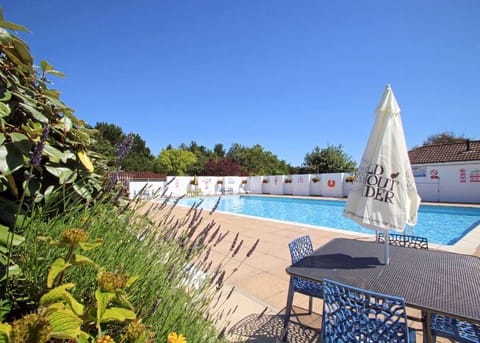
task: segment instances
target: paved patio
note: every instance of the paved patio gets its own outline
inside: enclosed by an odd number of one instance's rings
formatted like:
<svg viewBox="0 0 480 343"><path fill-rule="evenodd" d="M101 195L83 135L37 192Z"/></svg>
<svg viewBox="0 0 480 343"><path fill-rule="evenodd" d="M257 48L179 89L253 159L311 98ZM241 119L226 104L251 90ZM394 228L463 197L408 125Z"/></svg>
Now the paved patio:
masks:
<svg viewBox="0 0 480 343"><path fill-rule="evenodd" d="M224 232L229 231L230 239L214 248L211 255L212 261L221 261L226 270L225 285L227 290L234 287L234 291L228 301L222 305L221 311L229 314L217 325L229 328L228 336L231 342L276 342L282 330L282 316L286 303L289 279L284 269L291 264L288 246L288 242L297 237L306 234L310 235L315 248L336 237L347 237L353 239L372 240L374 235L357 234L345 231L299 225L294 225L282 222L216 212L212 214L204 213L204 223L213 220L219 224ZM322 301L314 298L314 314L310 316L307 312L309 298L297 293L294 298L294 313L289 331L288 342L314 342L318 340L318 334L321 323ZM441 249L480 256L480 229L478 228L453 247L446 247L430 244L430 249ZM238 240L243 240L243 244L237 255L232 258L231 243L236 233L240 233ZM244 257L258 238L260 241L251 257ZM174 210L180 217L186 208L178 207ZM421 328L420 323L412 322L411 326ZM437 339L437 342L448 342L448 340ZM422 340L421 332L416 339ZM418 315L414 310L409 314Z"/></svg>

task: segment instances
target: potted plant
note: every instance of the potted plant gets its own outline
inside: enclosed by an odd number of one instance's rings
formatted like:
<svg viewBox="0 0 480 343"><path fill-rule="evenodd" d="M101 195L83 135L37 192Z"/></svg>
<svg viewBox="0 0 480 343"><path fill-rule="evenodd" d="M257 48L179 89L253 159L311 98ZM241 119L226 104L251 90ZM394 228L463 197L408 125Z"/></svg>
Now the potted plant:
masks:
<svg viewBox="0 0 480 343"><path fill-rule="evenodd" d="M223 180L219 179L219 181L218 179L216 183L219 185L222 185L223 184Z"/></svg>
<svg viewBox="0 0 480 343"><path fill-rule="evenodd" d="M268 184L269 183L269 179L267 178L268 179L263 179L262 182L264 184Z"/></svg>
<svg viewBox="0 0 480 343"><path fill-rule="evenodd" d="M312 178L312 182L315 183L319 182L320 180L320 178L319 178L315 176L315 177Z"/></svg>
<svg viewBox="0 0 480 343"><path fill-rule="evenodd" d="M355 175L352 175L347 177L346 176L345 181L347 183L353 183L355 179Z"/></svg>
<svg viewBox="0 0 480 343"><path fill-rule="evenodd" d="M247 181L247 179L244 179L240 182L243 184L247 184L248 179Z"/></svg>
<svg viewBox="0 0 480 343"><path fill-rule="evenodd" d="M190 182L191 185L196 185L194 186L198 185L198 179L195 175L192 180Z"/></svg>
<svg viewBox="0 0 480 343"><path fill-rule="evenodd" d="M292 179L290 177L286 177L284 182L287 183L292 183Z"/></svg>

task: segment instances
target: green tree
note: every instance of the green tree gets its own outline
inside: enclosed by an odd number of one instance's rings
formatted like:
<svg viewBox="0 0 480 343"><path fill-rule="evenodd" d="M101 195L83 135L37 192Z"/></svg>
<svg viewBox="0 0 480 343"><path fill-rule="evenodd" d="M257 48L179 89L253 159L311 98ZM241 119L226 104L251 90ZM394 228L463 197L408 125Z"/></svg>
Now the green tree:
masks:
<svg viewBox="0 0 480 343"><path fill-rule="evenodd" d="M119 146L124 139L125 135L122 129L118 126L114 124L103 122L96 122L95 128L98 132L101 137L109 142L112 147Z"/></svg>
<svg viewBox="0 0 480 343"><path fill-rule="evenodd" d="M204 169L210 158L214 156L213 152L203 145L199 145L193 140L188 147L184 143L179 147L182 149L191 152L195 155L196 159L195 163L191 164L186 172L190 175L205 175Z"/></svg>
<svg viewBox="0 0 480 343"><path fill-rule="evenodd" d="M318 146L314 148L312 152L306 154L304 160L304 166L310 173L328 173L347 172L351 172L355 170L356 164L343 150L343 146L341 145L336 146L332 145L328 145L328 147L324 149L320 149Z"/></svg>
<svg viewBox="0 0 480 343"><path fill-rule="evenodd" d="M249 175L271 175L288 174L290 166L283 160L280 160L277 156L270 152L264 150L262 146L257 144L251 147L245 147L237 143L232 145L227 154L230 159L244 168Z"/></svg>
<svg viewBox="0 0 480 343"><path fill-rule="evenodd" d="M215 144L213 151L216 156L217 157L221 158L225 157L226 153L225 149L224 148L223 144Z"/></svg>
<svg viewBox="0 0 480 343"><path fill-rule="evenodd" d="M95 151L104 155L107 159L109 167L114 167L117 156L117 149L126 138L127 136L119 126L103 122L100 122L95 125L96 132L95 137L98 143L95 147ZM151 153L144 140L137 134L132 134L134 138L132 148L121 164L121 170L126 171L154 171L154 157Z"/></svg>
<svg viewBox="0 0 480 343"><path fill-rule="evenodd" d="M189 151L182 149L163 149L160 153L156 161L158 172L164 173L168 175L179 175L177 176L185 175L189 175L188 170L197 162L195 154Z"/></svg>
<svg viewBox="0 0 480 343"><path fill-rule="evenodd" d="M464 135L460 136L455 135L452 131L447 131L440 133L428 136L428 137L423 143L423 145L441 144L452 143L463 142L467 140L468 139L463 136Z"/></svg>
<svg viewBox="0 0 480 343"><path fill-rule="evenodd" d="M127 171L154 171L154 158L150 151L145 142L138 134L134 134L134 138L132 148L129 153L126 157L122 164L122 170Z"/></svg>
<svg viewBox="0 0 480 343"><path fill-rule="evenodd" d="M120 127L113 124L108 124L103 122L99 122L94 126L95 131L93 136L97 143L91 148L96 152L102 155L106 158L107 165L111 167L114 165L115 157L115 147L122 141L121 139L124 135Z"/></svg>

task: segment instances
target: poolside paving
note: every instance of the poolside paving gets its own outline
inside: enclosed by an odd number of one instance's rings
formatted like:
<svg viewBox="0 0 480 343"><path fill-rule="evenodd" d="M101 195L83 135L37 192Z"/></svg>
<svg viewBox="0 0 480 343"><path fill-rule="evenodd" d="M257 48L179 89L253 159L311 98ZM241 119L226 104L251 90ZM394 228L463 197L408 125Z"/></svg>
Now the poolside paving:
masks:
<svg viewBox="0 0 480 343"><path fill-rule="evenodd" d="M231 314L218 323L219 328L229 327L228 337L231 342L276 342L282 330L282 317L285 308L289 281L285 268L291 264L288 246L288 242L297 237L306 234L310 235L314 247L321 246L334 238L345 237L353 239L372 240L374 235L357 234L348 231L291 224L279 221L267 220L244 216L216 212L212 214L203 213L206 222L213 220L222 227L222 231L229 231L230 240L217 245L212 251L211 258L216 262L222 261L226 269L225 285L228 289L235 287L232 296L222 306L222 310ZM294 302L294 313L289 331L288 342L313 342L318 340L318 334L321 324L322 300L314 299L313 315L307 315L308 297L295 293ZM480 229L478 228L453 247L445 247L432 244L431 248L452 251L480 256ZM231 243L233 238L238 232L239 240L243 240L243 245L236 255L232 258ZM247 259L246 255L257 239L261 240L252 255ZM180 217L188 209L176 206L175 213ZM421 328L420 323L412 322L411 326ZM420 342L422 338L421 332L417 331L417 338ZM410 314L418 316L418 311L412 310ZM437 339L437 342L448 342L448 340Z"/></svg>

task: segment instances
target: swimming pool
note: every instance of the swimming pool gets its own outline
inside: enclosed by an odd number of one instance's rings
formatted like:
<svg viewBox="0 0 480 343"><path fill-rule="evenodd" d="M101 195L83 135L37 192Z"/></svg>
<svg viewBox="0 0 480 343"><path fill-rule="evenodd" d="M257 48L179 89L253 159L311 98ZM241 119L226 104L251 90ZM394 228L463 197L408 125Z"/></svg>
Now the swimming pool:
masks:
<svg viewBox="0 0 480 343"><path fill-rule="evenodd" d="M221 198L217 211L240 214L295 223L334 228L363 233L372 234L373 230L364 228L353 221L343 216L345 200L332 200L253 196L248 196L226 196ZM480 208L469 207L420 205L417 224L414 228L415 235L427 237L431 243L446 245L453 245L480 223ZM200 207L211 210L219 199L215 197L206 197L204 198L184 198L180 200L179 205L191 206L203 200ZM406 234L410 233L408 228Z"/></svg>

